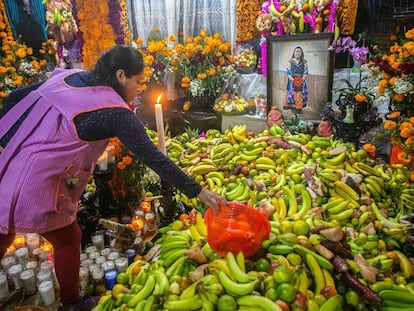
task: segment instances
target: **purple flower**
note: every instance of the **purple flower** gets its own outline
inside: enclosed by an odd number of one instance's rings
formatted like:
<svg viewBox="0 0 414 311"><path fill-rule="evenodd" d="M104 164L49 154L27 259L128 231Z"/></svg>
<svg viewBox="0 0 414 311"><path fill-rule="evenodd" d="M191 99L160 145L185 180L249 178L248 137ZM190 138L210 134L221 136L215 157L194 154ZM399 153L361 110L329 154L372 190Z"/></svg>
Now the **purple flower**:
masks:
<svg viewBox="0 0 414 311"><path fill-rule="evenodd" d="M197 50L195 53L194 57L194 61L197 63L203 62L202 61L206 58L204 57L206 56L202 55L202 51L201 50Z"/></svg>
<svg viewBox="0 0 414 311"><path fill-rule="evenodd" d="M342 37L338 39L333 41L332 43L328 48L329 51L333 51L337 54L343 52L350 51L351 49L356 47L356 41L354 41L351 37L347 36L349 37Z"/></svg>
<svg viewBox="0 0 414 311"><path fill-rule="evenodd" d="M354 47L349 50L350 55L352 56L355 61L358 61L359 66L367 61L367 56L369 51L367 47Z"/></svg>
<svg viewBox="0 0 414 311"><path fill-rule="evenodd" d="M403 74L414 74L414 64L413 62L411 63L403 63L399 65L399 68Z"/></svg>
<svg viewBox="0 0 414 311"><path fill-rule="evenodd" d="M213 55L210 60L211 62L214 66L218 66L219 64L219 58L215 55Z"/></svg>

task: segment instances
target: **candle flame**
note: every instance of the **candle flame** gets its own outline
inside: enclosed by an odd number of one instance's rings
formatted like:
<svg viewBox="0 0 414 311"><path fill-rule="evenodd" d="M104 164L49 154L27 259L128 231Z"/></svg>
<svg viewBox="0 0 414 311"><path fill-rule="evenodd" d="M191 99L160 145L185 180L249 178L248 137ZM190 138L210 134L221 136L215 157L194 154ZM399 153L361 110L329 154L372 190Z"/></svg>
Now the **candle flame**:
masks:
<svg viewBox="0 0 414 311"><path fill-rule="evenodd" d="M161 99L163 94L161 92L157 98L156 104L157 103L158 105Z"/></svg>

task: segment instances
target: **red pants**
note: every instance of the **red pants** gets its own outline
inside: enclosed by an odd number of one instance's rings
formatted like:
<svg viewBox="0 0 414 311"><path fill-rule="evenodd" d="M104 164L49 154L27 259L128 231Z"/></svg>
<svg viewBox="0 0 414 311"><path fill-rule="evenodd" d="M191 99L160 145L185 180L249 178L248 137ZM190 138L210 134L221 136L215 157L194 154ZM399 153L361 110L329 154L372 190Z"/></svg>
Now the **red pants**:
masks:
<svg viewBox="0 0 414 311"><path fill-rule="evenodd" d="M76 221L69 226L41 234L54 246L54 263L57 280L58 280L60 289L60 297L63 305L73 305L77 303L79 299L79 274L80 262L81 242L82 232ZM0 256L3 257L7 249L13 242L15 234L1 235L0 233Z"/></svg>

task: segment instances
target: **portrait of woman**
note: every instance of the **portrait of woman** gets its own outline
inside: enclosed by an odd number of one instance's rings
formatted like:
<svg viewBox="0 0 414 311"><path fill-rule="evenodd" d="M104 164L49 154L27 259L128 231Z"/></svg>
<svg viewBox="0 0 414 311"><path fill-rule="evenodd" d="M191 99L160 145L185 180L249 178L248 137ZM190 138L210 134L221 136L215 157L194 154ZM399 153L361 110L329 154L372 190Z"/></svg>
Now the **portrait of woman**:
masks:
<svg viewBox="0 0 414 311"><path fill-rule="evenodd" d="M285 109L292 109L296 111L294 112L300 113L307 104L308 94L307 80L308 72L308 65L307 61L304 57L304 53L303 49L299 46L294 48L293 53L291 57L288 62L288 65L286 69L287 79L288 77L287 83L285 101L283 107Z"/></svg>

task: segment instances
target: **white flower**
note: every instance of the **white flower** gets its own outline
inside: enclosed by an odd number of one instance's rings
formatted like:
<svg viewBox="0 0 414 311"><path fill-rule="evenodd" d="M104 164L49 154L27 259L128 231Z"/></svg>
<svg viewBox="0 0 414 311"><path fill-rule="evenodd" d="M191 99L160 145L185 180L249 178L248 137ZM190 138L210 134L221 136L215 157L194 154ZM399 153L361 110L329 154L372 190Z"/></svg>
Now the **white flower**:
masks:
<svg viewBox="0 0 414 311"><path fill-rule="evenodd" d="M413 93L414 88L412 83L409 81L399 77L397 77L394 84L393 91L398 94L406 94Z"/></svg>

